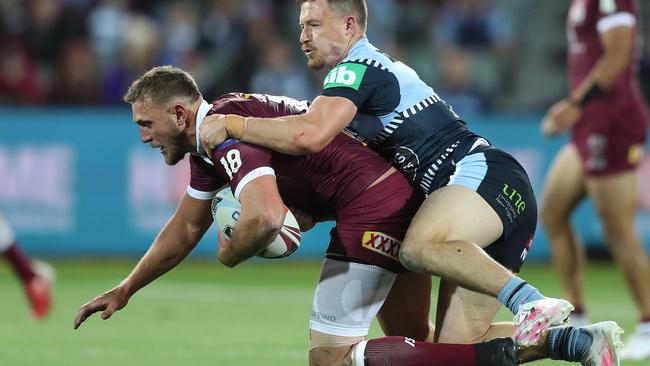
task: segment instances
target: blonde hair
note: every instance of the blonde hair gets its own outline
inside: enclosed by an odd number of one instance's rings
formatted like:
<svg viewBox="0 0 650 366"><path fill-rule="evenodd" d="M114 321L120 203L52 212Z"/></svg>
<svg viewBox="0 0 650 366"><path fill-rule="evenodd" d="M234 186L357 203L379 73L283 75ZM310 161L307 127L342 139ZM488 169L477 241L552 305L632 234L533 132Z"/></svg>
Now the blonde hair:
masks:
<svg viewBox="0 0 650 366"><path fill-rule="evenodd" d="M123 98L124 102L133 103L141 99L151 102L158 105L164 105L171 99L175 97L187 97L192 103L202 96L195 81L190 74L178 68L171 66L159 66L151 69L145 73L131 84Z"/></svg>
<svg viewBox="0 0 650 366"><path fill-rule="evenodd" d="M368 12L367 7L366 0L327 0L329 7L335 12L342 16L351 14L355 16L359 25L365 30L367 27L367 22ZM315 1L313 0L296 0L296 4L299 6L306 2Z"/></svg>

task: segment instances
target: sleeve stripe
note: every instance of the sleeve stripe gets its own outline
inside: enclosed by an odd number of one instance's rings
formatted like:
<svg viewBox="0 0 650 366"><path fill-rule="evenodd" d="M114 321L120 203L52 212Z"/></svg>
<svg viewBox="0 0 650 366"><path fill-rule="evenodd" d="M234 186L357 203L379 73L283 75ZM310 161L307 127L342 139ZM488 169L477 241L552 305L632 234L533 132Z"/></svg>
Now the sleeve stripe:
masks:
<svg viewBox="0 0 650 366"><path fill-rule="evenodd" d="M197 190L188 185L187 190L188 195L196 199L201 200L211 200L216 195L218 191L217 190L208 192Z"/></svg>
<svg viewBox="0 0 650 366"><path fill-rule="evenodd" d="M622 12L614 14L601 18L597 24L597 29L599 33L603 33L611 29L619 26L623 26L634 27L636 24L636 20L634 15L630 13L626 12Z"/></svg>
<svg viewBox="0 0 650 366"><path fill-rule="evenodd" d="M239 197L241 192L246 185L256 178L265 175L271 175L275 176L274 170L270 167L260 167L255 169L251 171L242 178L239 182L235 190L235 197L239 202Z"/></svg>

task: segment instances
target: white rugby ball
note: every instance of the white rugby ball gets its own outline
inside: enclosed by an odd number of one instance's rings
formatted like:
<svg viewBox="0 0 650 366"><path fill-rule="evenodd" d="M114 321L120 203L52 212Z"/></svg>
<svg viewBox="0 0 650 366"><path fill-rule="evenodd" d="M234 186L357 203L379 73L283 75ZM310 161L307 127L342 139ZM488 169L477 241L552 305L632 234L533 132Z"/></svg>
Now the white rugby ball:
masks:
<svg viewBox="0 0 650 366"><path fill-rule="evenodd" d="M288 208L284 222L280 232L267 248L258 254L259 257L275 259L289 256L297 250L301 242L301 233L296 219ZM233 196L230 188L225 188L217 193L212 202L211 209L213 217L220 231L230 238L236 228L236 224L239 218L241 209L241 205Z"/></svg>

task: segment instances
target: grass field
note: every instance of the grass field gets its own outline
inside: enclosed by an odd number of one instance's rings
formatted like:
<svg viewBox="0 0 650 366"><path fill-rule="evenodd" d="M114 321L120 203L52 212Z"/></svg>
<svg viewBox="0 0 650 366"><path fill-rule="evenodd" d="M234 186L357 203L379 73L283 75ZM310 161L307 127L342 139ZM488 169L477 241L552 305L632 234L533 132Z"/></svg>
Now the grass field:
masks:
<svg viewBox="0 0 650 366"><path fill-rule="evenodd" d="M132 298L130 304L107 321L103 321L96 315L86 321L79 330L72 330L72 321L80 305L119 282L130 270L136 260L117 261L53 261L58 273L55 291L55 308L51 317L40 323L29 319L21 289L5 264L0 267L0 366L36 366L119 365L123 366L206 365L250 366L273 365L307 365L308 319L319 264L288 261L258 262L231 269L206 261L191 261L182 265ZM587 293L593 322L612 318L630 332L636 319L635 309L622 283L622 278L612 265L592 265L587 275ZM547 266L527 265L521 275L538 286L546 294L556 296L561 295L556 277ZM533 364L538 366L564 364L559 362L543 361ZM379 328L374 324L370 336L380 336ZM647 361L623 364L633 366L649 365ZM511 319L504 310L499 316L500 320Z"/></svg>

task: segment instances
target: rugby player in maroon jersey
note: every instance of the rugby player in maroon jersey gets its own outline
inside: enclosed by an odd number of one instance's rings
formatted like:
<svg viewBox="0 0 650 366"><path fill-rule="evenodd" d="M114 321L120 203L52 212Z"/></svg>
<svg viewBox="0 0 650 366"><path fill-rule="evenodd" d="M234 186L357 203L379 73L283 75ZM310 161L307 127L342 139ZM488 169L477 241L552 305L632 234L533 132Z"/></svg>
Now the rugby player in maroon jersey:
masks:
<svg viewBox="0 0 650 366"><path fill-rule="evenodd" d="M177 211L129 276L116 287L81 307L74 322L75 329L94 312L103 311L102 318L107 319L116 311L123 308L134 293L175 266L192 250L211 224L210 203L217 190L228 185L241 203L241 214L230 241L220 234L219 259L231 267L253 256L267 246L280 231L288 206L294 206L316 219L335 218L337 222L329 245L314 299L310 324L311 334L310 365L514 365L520 362L549 356L555 349L569 348L571 332L589 332L589 328L565 327L566 335L557 345L547 343L545 334L541 344L533 348L517 349L512 339L502 338L472 345L445 344L424 342L429 333L428 316L431 278L406 271L399 262L399 245L411 219L424 197L385 160L348 136L339 133L321 152L307 156L289 156L235 140L226 141L208 156L202 149L197 131L204 118L211 113L236 113L243 116L273 116L304 113L307 104L290 99L260 95L228 94L211 103L204 101L191 75L172 67L157 67L133 83L124 99L132 104L134 121L140 126L141 141L161 150L167 164L175 164L187 154L191 154L191 181ZM377 316L388 337L366 340L370 323ZM590 355L586 352L583 364L592 365ZM392 245L373 245L373 238ZM599 333L594 333L595 341L606 342Z"/></svg>
<svg viewBox="0 0 650 366"><path fill-rule="evenodd" d="M650 356L650 269L647 256L636 230L634 220L638 203L637 171L648 129L647 109L638 86L637 73L640 55L640 16L639 2L635 0L573 0L567 18L569 95L551 107L542 123L542 132L547 135L556 135L570 129L571 139L558 154L547 177L540 213L552 248L552 257L570 301L576 306L573 321L586 322L583 288L584 250L570 222L570 215L584 198L590 198L599 216L606 239L631 291L638 310L640 322L635 333L626 340L621 356L628 359L642 359Z"/></svg>

